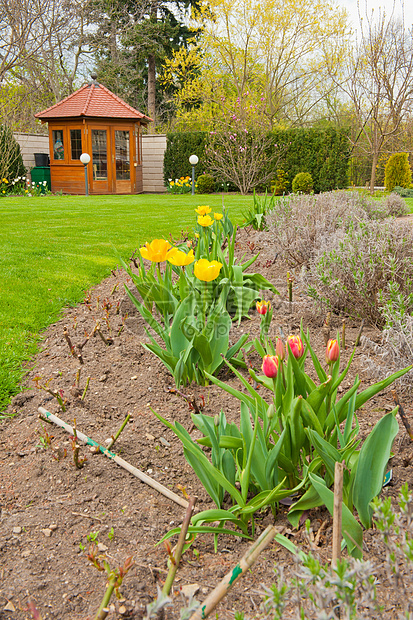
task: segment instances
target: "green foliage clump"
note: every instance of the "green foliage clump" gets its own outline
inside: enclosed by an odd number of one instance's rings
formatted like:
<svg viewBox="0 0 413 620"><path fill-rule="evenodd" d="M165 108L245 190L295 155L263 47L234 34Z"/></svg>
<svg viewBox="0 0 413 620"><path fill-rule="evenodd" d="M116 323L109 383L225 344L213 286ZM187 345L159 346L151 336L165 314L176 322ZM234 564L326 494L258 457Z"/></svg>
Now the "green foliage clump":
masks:
<svg viewBox="0 0 413 620"><path fill-rule="evenodd" d="M197 194L209 194L215 192L215 181L213 176L209 174L202 174L197 179Z"/></svg>
<svg viewBox="0 0 413 620"><path fill-rule="evenodd" d="M294 178L292 184L292 189L293 193L310 194L313 190L313 180L311 174L307 172L299 172Z"/></svg>
<svg viewBox="0 0 413 620"><path fill-rule="evenodd" d="M12 182L15 178L25 176L26 170L24 166L20 148L20 146L14 137L11 129L4 125L0 125L0 180L6 179L8 182Z"/></svg>
<svg viewBox="0 0 413 620"><path fill-rule="evenodd" d="M205 146L208 134L205 132L176 132L167 134L167 147L164 156L164 182L167 187L169 179L178 179L192 175L192 167L189 161L189 157L194 154L198 156L199 161L196 167L197 173L202 174L208 172L205 168Z"/></svg>
<svg viewBox="0 0 413 620"><path fill-rule="evenodd" d="M396 185L406 188L410 187L412 179L411 171L407 153L395 153L389 157L385 167L385 186L387 191L392 191Z"/></svg>
<svg viewBox="0 0 413 620"><path fill-rule="evenodd" d="M276 148L282 155L280 161L275 163L271 176L275 181L276 194L281 195L290 192L292 188L292 181L297 173L306 170L311 174L313 181L313 189L315 193L337 189L347 188L348 182L349 144L347 131L331 129L326 130L314 129L289 129L272 131L268 147L268 162L272 153ZM211 173L206 163L206 148L210 141L211 135L206 132L176 132L167 134L167 146L164 159L164 174L165 184L170 180L191 174L191 168L188 159L191 154L195 154L200 158L196 169L198 174ZM267 189L273 193L273 181L266 186L260 187L260 191ZM224 180L215 175L216 184L220 184ZM231 192L237 188L231 182L228 188Z"/></svg>
<svg viewBox="0 0 413 620"><path fill-rule="evenodd" d="M288 174L282 169L277 169L276 177L271 186L271 191L274 195L278 196L283 195L287 190L288 178Z"/></svg>
<svg viewBox="0 0 413 620"><path fill-rule="evenodd" d="M404 198L409 197L413 197L413 189L408 188L404 188L396 185L393 189L393 192Z"/></svg>

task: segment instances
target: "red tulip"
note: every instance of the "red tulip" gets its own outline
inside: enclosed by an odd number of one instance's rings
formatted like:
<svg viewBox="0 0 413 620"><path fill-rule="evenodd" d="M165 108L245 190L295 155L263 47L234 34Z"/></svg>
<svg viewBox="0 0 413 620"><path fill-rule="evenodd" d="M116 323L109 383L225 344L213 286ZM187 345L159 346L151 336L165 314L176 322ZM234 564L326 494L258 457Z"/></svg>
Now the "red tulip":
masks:
<svg viewBox="0 0 413 620"><path fill-rule="evenodd" d="M336 339L330 339L327 344L326 351L325 356L326 354L326 363L329 364L334 362L338 360L340 353L338 342Z"/></svg>
<svg viewBox="0 0 413 620"><path fill-rule="evenodd" d="M267 311L270 310L271 306L271 303L263 300L262 301L258 301L256 302L256 306L257 312L261 315L266 315Z"/></svg>
<svg viewBox="0 0 413 620"><path fill-rule="evenodd" d="M278 337L276 344L275 353L278 358L282 361L285 359L285 349L282 340L279 338Z"/></svg>
<svg viewBox="0 0 413 620"><path fill-rule="evenodd" d="M291 352L296 359L297 359L301 358L304 353L304 349L302 341L300 337L295 335L290 335L287 339L287 349L290 348Z"/></svg>
<svg viewBox="0 0 413 620"><path fill-rule="evenodd" d="M266 377L273 378L277 377L279 362L279 358L276 356L265 355L263 359L262 370Z"/></svg>

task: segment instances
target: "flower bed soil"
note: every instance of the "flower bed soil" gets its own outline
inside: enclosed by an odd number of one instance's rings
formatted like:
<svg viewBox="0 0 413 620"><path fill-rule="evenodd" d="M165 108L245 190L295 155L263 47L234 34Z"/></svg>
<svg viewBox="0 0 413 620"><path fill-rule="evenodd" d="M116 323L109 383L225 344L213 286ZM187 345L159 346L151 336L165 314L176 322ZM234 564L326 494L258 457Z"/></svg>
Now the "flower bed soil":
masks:
<svg viewBox="0 0 413 620"><path fill-rule="evenodd" d="M118 270L90 292L90 300L64 312L63 318L45 331L43 346L26 378L27 389L13 399L8 411L16 416L0 426L0 620L32 618L27 606L31 600L44 618L79 620L94 617L105 590L106 576L91 565L78 543L87 549L94 535L112 568L121 565L131 555L135 564L123 581L120 602L113 597L108 618L140 618L166 577L167 555L163 545L155 546L167 531L182 522L186 511L100 454L92 454L88 447L81 447L81 456L88 458L82 470L74 467L70 436L61 429L38 420L38 406L42 406L72 425L75 418L78 429L101 443L118 430L128 411L132 417L114 447L122 458L180 495L179 484L198 499L197 509L213 508L212 502L184 458L180 441L152 414L151 407L170 420L178 420L196 438L187 401L173 391L173 381L161 363L140 345L146 338L143 322L124 292L125 273ZM320 355L324 355L323 317L314 315L311 302L297 279L294 285L294 302L290 308L287 298L286 267L275 259L275 251L267 234L241 230L237 244L238 255L261 253L251 271L258 271L270 279L281 293L274 298L273 335L298 333L301 319L309 329L313 346ZM212 535L201 535L183 557L174 583L173 606L165 611L165 618L179 618L184 586L193 585L201 602L246 551L251 542L235 537L220 537L216 554ZM294 565L288 552L274 542L261 555L253 568L238 582L218 607L218 618L232 619L235 611L244 611L247 617L257 617L260 600L260 583L271 584L274 563L282 564L288 574ZM205 400L204 414L214 415L223 409L228 419L236 421L239 415L237 400L215 386L192 386L181 390L199 405ZM394 445L393 479L382 495L396 497L403 482L412 483L413 450L402 424ZM81 343L100 318L102 335L109 337L103 305L107 299L112 304L108 314L113 344L107 344L96 334L84 347L80 386L82 392L88 376L91 380L84 402L79 400L79 391L73 388L80 360L72 356L63 334L65 325L73 344ZM324 561L331 557L332 520L325 508L311 510L309 516L319 552ZM379 418L394 407L390 388L367 403L359 412L361 437L365 437ZM376 562L378 578L384 577L383 552L374 529L364 534L365 557ZM296 543L309 548L302 529L294 532L286 518L287 507L281 506L275 524ZM363 370L363 352L359 346L345 389L359 372L364 387L374 382ZM34 377L40 376L39 384L50 380L50 388L64 391L67 411L62 412L55 398L35 387ZM242 330L258 336L260 317L254 311L234 329L233 342ZM349 357L360 322L347 320L347 349L342 354L343 366ZM268 511L256 516L256 537L274 519ZM391 619L399 602L394 595L384 600L386 613ZM239 388L239 380L224 369L219 377ZM332 338L341 327L342 317L332 317ZM364 333L379 342L379 331L366 326ZM46 433L52 438L45 447ZM258 359L251 358L253 364L258 367Z"/></svg>

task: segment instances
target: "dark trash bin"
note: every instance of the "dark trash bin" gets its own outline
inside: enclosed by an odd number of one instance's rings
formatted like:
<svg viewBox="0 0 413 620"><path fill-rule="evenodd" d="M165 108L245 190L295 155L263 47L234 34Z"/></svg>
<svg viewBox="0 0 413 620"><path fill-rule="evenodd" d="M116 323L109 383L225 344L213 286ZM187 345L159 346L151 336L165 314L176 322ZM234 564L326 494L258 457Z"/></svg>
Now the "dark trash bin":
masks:
<svg viewBox="0 0 413 620"><path fill-rule="evenodd" d="M49 155L46 153L34 153L35 165L37 167L47 167L49 164Z"/></svg>
<svg viewBox="0 0 413 620"><path fill-rule="evenodd" d="M48 190L51 191L51 181L50 166L44 167L36 167L32 168L31 173L31 180L37 185L41 186L42 193L44 193ZM45 187L44 182L47 182Z"/></svg>

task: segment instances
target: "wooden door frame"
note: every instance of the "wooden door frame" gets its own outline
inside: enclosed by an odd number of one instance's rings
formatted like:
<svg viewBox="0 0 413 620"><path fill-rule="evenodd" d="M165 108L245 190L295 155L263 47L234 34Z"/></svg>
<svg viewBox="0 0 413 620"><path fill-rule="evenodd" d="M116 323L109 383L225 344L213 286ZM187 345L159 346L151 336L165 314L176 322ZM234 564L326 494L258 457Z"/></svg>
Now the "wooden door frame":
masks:
<svg viewBox="0 0 413 620"><path fill-rule="evenodd" d="M90 156L91 154L91 160L89 164L89 185L91 193L102 194L112 194L113 180L112 151L112 146L111 125L107 123L102 123L94 122L92 123L88 123L88 140L87 140ZM107 180L105 181L94 180L93 175L93 159L92 136L92 131L94 130L106 131L107 161ZM107 187L103 187L104 184Z"/></svg>
<svg viewBox="0 0 413 620"><path fill-rule="evenodd" d="M112 177L112 193L117 195L116 162L116 148L115 131L128 131L129 135L129 149L130 183L129 192L118 192L121 193L135 194L136 190L136 173L134 164L135 162L135 146L134 142L135 138L133 125L129 123L110 124L111 140L112 148L111 155ZM126 183L126 181L120 181L120 183Z"/></svg>

